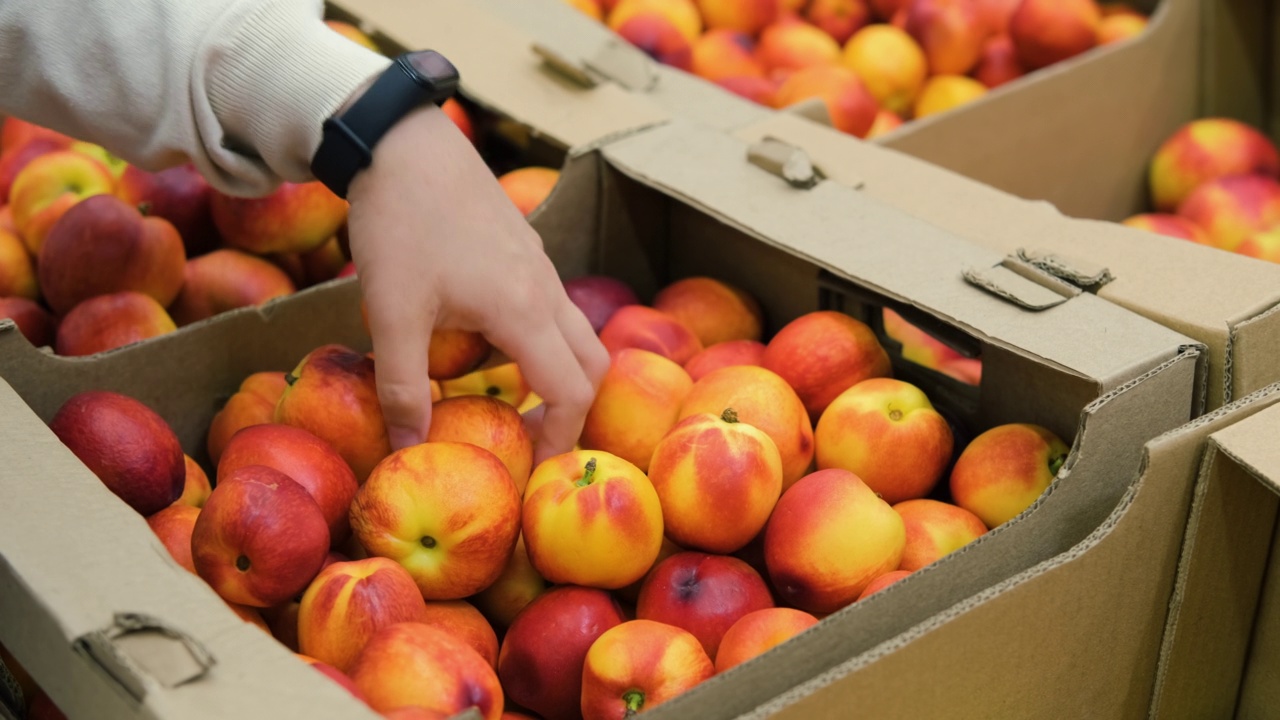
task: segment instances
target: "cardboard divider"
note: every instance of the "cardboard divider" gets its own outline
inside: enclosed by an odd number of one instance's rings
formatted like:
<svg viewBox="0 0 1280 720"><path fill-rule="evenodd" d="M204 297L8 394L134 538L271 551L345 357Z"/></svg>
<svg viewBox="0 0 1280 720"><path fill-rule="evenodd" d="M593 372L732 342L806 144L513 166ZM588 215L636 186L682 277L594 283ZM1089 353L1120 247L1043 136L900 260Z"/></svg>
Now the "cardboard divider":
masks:
<svg viewBox="0 0 1280 720"><path fill-rule="evenodd" d="M259 306L232 311L144 342L87 358L52 355L32 347L10 321L0 319L0 375L46 424L66 400L79 392L98 389L128 393L167 419L186 451L200 462L207 464L204 441L211 418L246 376L256 371L291 371L310 349L332 341L367 350L370 342L361 322L358 281L342 278ZM287 336L276 342L268 338L287 327Z"/></svg>

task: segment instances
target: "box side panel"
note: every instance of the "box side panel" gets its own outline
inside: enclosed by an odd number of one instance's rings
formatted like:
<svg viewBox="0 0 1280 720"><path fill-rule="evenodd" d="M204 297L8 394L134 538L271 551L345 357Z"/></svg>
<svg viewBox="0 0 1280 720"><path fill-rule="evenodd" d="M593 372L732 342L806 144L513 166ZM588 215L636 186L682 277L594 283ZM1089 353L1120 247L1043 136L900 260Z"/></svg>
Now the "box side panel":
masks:
<svg viewBox="0 0 1280 720"><path fill-rule="evenodd" d="M1277 524L1277 533L1272 539L1271 550L1252 640L1249 649L1236 717L1242 720L1266 720L1273 717L1280 706L1280 524Z"/></svg>
<svg viewBox="0 0 1280 720"><path fill-rule="evenodd" d="M1244 659L1252 632L1261 584L1277 514L1278 498L1257 482L1245 469L1224 454L1211 439L1196 488L1166 630L1151 713L1156 718L1230 717L1234 710L1242 676Z"/></svg>
<svg viewBox="0 0 1280 720"><path fill-rule="evenodd" d="M1202 83L1202 113L1206 116L1230 117L1263 128L1268 119L1269 59L1271 55L1271 31L1269 3L1250 0L1204 0L1202 36L1204 51Z"/></svg>

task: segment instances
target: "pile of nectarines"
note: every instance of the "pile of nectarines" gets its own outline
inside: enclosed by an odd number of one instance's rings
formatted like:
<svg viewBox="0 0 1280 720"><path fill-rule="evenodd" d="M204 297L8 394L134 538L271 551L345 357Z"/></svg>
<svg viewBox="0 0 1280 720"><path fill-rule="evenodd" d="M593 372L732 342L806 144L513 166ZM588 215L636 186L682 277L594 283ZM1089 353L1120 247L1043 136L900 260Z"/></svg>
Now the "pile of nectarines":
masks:
<svg viewBox="0 0 1280 720"><path fill-rule="evenodd" d="M689 71L763 105L784 108L806 100L821 99L835 128L864 138L888 133L908 120L945 111L980 97L988 90L1101 45L1132 38L1145 30L1146 16L1122 2L1100 6L1096 0L568 0L574 7L597 19L660 62Z"/></svg>
<svg viewBox="0 0 1280 720"><path fill-rule="evenodd" d="M1183 126L1164 143L1153 158L1149 170L1149 186L1153 212L1136 215L1123 221L1125 225L1273 262L1280 262L1280 158L1275 143L1247 124L1224 118L1210 118L1195 121Z"/></svg>
<svg viewBox="0 0 1280 720"><path fill-rule="evenodd" d="M150 173L110 155L105 149L11 117L0 132L0 318L12 318L33 346L50 346L63 355L89 355L154 337L223 312L258 304L334 278L354 274L346 244L347 204L318 182L285 183L265 198L232 197L212 189L191 163ZM472 111L453 98L443 105L444 111L490 163L515 206L527 216L544 200L558 179L558 170L523 166L519 153L481 135ZM334 30L376 51L374 41L350 24L328 21Z"/></svg>
<svg viewBox="0 0 1280 720"><path fill-rule="evenodd" d="M392 453L377 399L374 357L336 344L313 349L292 371L251 374L212 420L207 437L209 475L187 455L164 420L138 401L107 391L73 396L51 421L53 431L114 493L142 515L179 565L203 579L229 606L388 718L445 717L475 705L490 720L512 709L546 718L621 718L653 706L758 655L975 539L1026 510L1055 478L1069 448L1045 428L1016 424L990 428L957 453L956 431L920 388L893 378L889 356L871 327L841 312L803 314L770 335L761 305L748 292L712 278L690 277L667 285L645 306L627 284L605 276L568 280L565 288L599 333L613 359L574 450L536 465L527 414L540 403L513 363L483 362L490 349L461 334L436 334L431 351L446 359L433 364L434 416L425 442ZM953 351L896 316L896 331L924 362L942 369ZM970 381L975 369L957 365L952 373Z"/></svg>

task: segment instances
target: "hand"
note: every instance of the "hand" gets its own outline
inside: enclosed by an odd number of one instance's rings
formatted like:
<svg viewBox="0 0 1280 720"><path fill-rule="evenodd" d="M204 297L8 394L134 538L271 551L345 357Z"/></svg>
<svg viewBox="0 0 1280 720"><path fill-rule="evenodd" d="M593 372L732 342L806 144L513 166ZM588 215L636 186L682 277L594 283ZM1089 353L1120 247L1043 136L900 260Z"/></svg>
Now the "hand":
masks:
<svg viewBox="0 0 1280 720"><path fill-rule="evenodd" d="M372 165L357 175L350 186L348 226L353 257L358 268L376 358L378 391L393 450L424 441L430 424L431 410L427 344L434 327L476 331L519 364L532 389L543 398L546 408L536 442L535 463L571 449L580 436L584 419L610 361L587 320L567 296L539 238L505 194L470 143L441 111L430 105L407 116L382 138L375 150Z"/></svg>

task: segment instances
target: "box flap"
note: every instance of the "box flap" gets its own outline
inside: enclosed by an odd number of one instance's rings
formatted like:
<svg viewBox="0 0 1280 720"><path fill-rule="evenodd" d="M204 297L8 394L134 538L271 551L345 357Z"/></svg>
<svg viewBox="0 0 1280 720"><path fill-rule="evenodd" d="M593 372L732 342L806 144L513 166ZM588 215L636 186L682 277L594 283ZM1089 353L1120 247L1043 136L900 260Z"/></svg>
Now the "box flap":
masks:
<svg viewBox="0 0 1280 720"><path fill-rule="evenodd" d="M553 70L534 49L539 39L525 28L491 14L473 0L420 0L412 3L399 0L339 0L331 5L360 19L363 25L405 49L433 48L447 55L460 71L463 93L478 104L527 125L538 135L563 148L573 148L665 121L669 114L639 94L629 92L616 82L600 82L589 88L569 80L562 71ZM590 67L602 77L610 69L621 74L623 65L600 45L585 52L552 45L564 61L585 68L590 60L596 62ZM635 82L635 65L627 65L626 81Z"/></svg>
<svg viewBox="0 0 1280 720"><path fill-rule="evenodd" d="M748 162L748 145L739 139L679 120L665 126L609 144L602 151L609 163L621 171L771 245L785 248L841 277L860 282L893 299L914 304L980 338L1026 352L1105 384L1157 356L1167 359L1171 350L1189 340L1085 293L1039 313L1052 315L1060 333L1046 334L1021 306L976 290L961 277L964 269L992 269L1004 262L1004 256L960 240L954 235L835 182L821 182L807 190L798 189ZM744 166L744 172L725 172L736 163ZM1105 346L1086 339L1106 337Z"/></svg>
<svg viewBox="0 0 1280 720"><path fill-rule="evenodd" d="M1280 476L1280 455L1275 439L1280 430L1280 407L1272 406L1241 422L1215 432L1208 441L1195 489L1161 654L1161 662L1152 708L1153 717L1225 717L1233 715L1244 670L1244 663L1254 629L1264 573L1280 507L1275 482Z"/></svg>
<svg viewBox="0 0 1280 720"><path fill-rule="evenodd" d="M734 134L751 143L768 136L804 149L829 179L858 188L866 195L1001 254L1020 254L1036 263L1050 257L1062 258L1077 277L1075 284L1094 290L1099 296L1192 337L1209 347L1208 407L1215 408L1259 389L1280 376L1271 363L1280 362L1280 352L1251 352L1246 373L1237 372L1239 348L1232 349L1232 332L1280 304L1280 266L1105 222L1067 219L1046 203L1026 201L925 163L781 113ZM1275 337L1269 317L1265 325L1250 329L1260 338ZM1095 275L1100 280L1093 287L1086 284Z"/></svg>
<svg viewBox="0 0 1280 720"><path fill-rule="evenodd" d="M773 111L738 96L687 72L656 63L641 51L622 40L604 25L585 15L562 0L470 0L474 5L492 13L536 39L538 43L566 56L588 59L599 56L602 48L611 48L618 57L628 53L637 62L647 62L653 69L656 81L643 85L614 78L623 86L640 93L670 116L693 120L711 127L728 130L761 120Z"/></svg>

